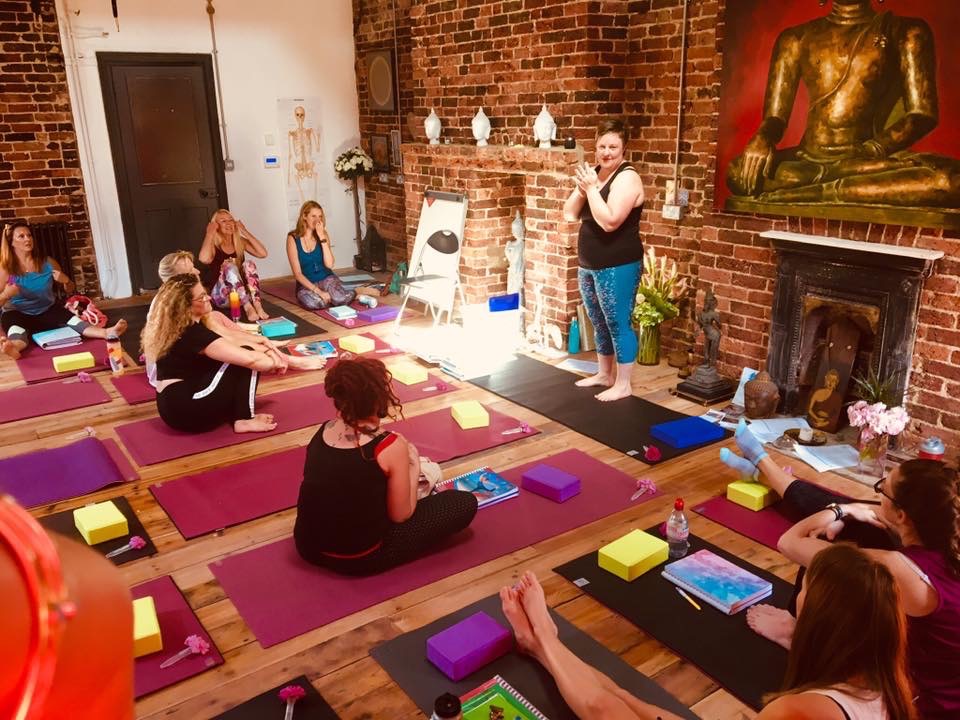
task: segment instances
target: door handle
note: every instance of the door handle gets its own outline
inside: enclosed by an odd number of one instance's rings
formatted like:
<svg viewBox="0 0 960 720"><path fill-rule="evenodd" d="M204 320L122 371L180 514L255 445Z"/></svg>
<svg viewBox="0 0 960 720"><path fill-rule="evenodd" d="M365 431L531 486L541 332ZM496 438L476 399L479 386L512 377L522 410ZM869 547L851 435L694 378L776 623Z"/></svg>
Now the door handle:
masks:
<svg viewBox="0 0 960 720"><path fill-rule="evenodd" d="M201 189L197 192L199 192L200 197L207 199L214 199L219 197L219 193L214 191L210 191L205 189Z"/></svg>

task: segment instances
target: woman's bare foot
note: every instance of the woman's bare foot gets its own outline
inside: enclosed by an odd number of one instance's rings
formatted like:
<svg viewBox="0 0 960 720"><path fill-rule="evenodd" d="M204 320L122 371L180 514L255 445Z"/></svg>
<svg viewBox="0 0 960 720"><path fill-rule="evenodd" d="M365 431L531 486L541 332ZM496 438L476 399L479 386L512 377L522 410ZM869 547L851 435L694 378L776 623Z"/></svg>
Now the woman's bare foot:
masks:
<svg viewBox="0 0 960 720"><path fill-rule="evenodd" d="M632 395L632 388L629 384L623 385L619 383L616 383L606 390L599 393L594 397L603 402L608 402L618 400Z"/></svg>
<svg viewBox="0 0 960 720"><path fill-rule="evenodd" d="M105 328L105 332L107 336L114 334L119 337L121 335L127 330L128 324L125 319L121 319L111 327Z"/></svg>
<svg viewBox="0 0 960 720"><path fill-rule="evenodd" d="M327 359L322 356L314 356L300 357L291 355L287 357L288 366L298 370L304 370L309 371L322 369L325 365Z"/></svg>
<svg viewBox="0 0 960 720"><path fill-rule="evenodd" d="M513 631L518 646L521 651L536 657L541 649L527 615L521 604L520 598L516 589L512 587L503 587L500 591L502 610Z"/></svg>
<svg viewBox="0 0 960 720"><path fill-rule="evenodd" d="M8 338L4 338L0 344L0 352L17 361L21 356L21 352L26 346L26 342L19 340L11 340Z"/></svg>
<svg viewBox="0 0 960 720"><path fill-rule="evenodd" d="M243 307L245 313L248 321L252 323L256 323L260 319L258 314L256 310L252 304L248 302Z"/></svg>
<svg viewBox="0 0 960 720"><path fill-rule="evenodd" d="M234 421L234 429L236 433L259 432L268 432L274 430L277 426L273 415L260 413L262 414L255 414L253 418Z"/></svg>
<svg viewBox="0 0 960 720"><path fill-rule="evenodd" d="M546 602L545 594L541 585L532 571L525 571L521 578L520 600L535 636L548 638L558 636L557 626L550 615Z"/></svg>
<svg viewBox="0 0 960 720"><path fill-rule="evenodd" d="M259 299L253 302L253 306L256 313L261 320L265 320L269 319L269 315L264 309Z"/></svg>
<svg viewBox="0 0 960 720"><path fill-rule="evenodd" d="M796 624L796 619L785 610L766 604L760 604L747 609L747 623L755 632L788 650L790 649L793 634Z"/></svg>
<svg viewBox="0 0 960 720"><path fill-rule="evenodd" d="M614 379L609 375L598 373L598 374L576 381L575 385L579 387L587 387L600 386L611 387L614 383Z"/></svg>

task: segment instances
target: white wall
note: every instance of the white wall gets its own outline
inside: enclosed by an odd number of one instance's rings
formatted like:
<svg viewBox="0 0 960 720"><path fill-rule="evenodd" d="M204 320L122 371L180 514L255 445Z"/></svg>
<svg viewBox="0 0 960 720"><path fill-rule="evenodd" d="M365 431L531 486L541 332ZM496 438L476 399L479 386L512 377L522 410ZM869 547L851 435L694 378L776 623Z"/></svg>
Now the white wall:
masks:
<svg viewBox="0 0 960 720"><path fill-rule="evenodd" d="M277 99L287 97L323 97L321 125L325 139L318 169L328 197L326 212L338 266L350 266L355 249L352 197L332 171L334 157L345 149L360 143L351 0L215 0L215 24L226 125L226 140L237 169L226 173L230 210L268 247L270 257L258 263L263 278L290 274L283 243L289 227L285 211L286 135L277 125ZM157 52L212 53L212 44L205 0L122 0L119 4L120 32L116 28L106 0L57 0L72 102L101 283L106 297L125 297L132 293L114 172L95 52ZM282 168L264 169L263 154L280 155ZM273 134L276 144L267 148L264 135ZM198 250L202 238L197 237L191 250Z"/></svg>

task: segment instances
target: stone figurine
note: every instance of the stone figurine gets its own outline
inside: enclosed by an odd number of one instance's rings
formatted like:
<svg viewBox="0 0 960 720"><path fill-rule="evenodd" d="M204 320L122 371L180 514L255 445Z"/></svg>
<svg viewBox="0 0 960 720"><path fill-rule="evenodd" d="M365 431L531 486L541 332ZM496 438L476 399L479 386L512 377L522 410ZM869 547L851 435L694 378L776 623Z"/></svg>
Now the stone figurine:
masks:
<svg viewBox="0 0 960 720"><path fill-rule="evenodd" d="M524 223L519 211L517 209L515 217L511 224L511 229L514 239L506 243L505 254L508 262L507 293L522 293L524 278L524 244L525 230Z"/></svg>
<svg viewBox="0 0 960 720"><path fill-rule="evenodd" d="M534 124L534 133L535 139L541 149L550 149L552 140L556 139L556 124L545 103L544 103L540 112L536 118Z"/></svg>
<svg viewBox="0 0 960 720"><path fill-rule="evenodd" d="M431 110L424 122L424 128L430 145L436 145L440 144L439 138L440 136L442 126L441 122L434 109L432 107Z"/></svg>
<svg viewBox="0 0 960 720"><path fill-rule="evenodd" d="M481 106L478 110L471 123L473 136L476 141L478 147L483 147L488 145L488 140L491 130L491 125L489 119L485 114Z"/></svg>
<svg viewBox="0 0 960 720"><path fill-rule="evenodd" d="M715 368L717 360L721 335L721 327L720 316L717 310L717 301L711 289L706 291L703 308L697 316L697 323L704 332L704 367Z"/></svg>

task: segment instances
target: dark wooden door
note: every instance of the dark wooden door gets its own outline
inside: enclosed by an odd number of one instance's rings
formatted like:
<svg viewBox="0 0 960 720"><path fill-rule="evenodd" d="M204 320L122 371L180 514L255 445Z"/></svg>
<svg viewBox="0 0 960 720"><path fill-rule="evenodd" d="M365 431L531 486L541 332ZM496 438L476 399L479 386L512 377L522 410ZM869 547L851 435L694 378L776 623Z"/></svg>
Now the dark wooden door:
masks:
<svg viewBox="0 0 960 720"><path fill-rule="evenodd" d="M212 214L227 203L210 56L157 54L97 53L131 278L134 290L158 287L157 264L165 254L182 249L197 252Z"/></svg>

